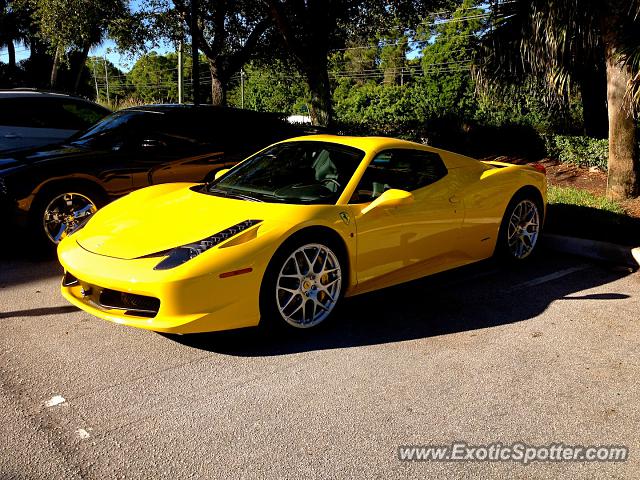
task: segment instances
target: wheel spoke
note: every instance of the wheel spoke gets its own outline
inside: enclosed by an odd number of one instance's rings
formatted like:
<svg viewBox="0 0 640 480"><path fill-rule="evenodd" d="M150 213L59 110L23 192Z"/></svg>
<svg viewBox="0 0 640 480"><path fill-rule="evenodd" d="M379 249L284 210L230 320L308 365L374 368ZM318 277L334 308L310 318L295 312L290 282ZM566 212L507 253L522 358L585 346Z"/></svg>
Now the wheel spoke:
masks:
<svg viewBox="0 0 640 480"><path fill-rule="evenodd" d="M58 231L55 235L54 238L56 242L59 242L63 237L66 232L67 226L67 224L65 223L61 223Z"/></svg>
<svg viewBox="0 0 640 480"><path fill-rule="evenodd" d="M84 207L80 209L73 212L73 216L77 219L83 218L92 214L92 209L95 207L91 204L89 204Z"/></svg>
<svg viewBox="0 0 640 480"><path fill-rule="evenodd" d="M299 290L287 288L285 287L279 286L278 288L281 290L285 291L292 294L296 294L300 293Z"/></svg>
<svg viewBox="0 0 640 480"><path fill-rule="evenodd" d="M300 296L299 292L296 292L291 295L289 299L283 307L282 305L282 311L286 310L293 301L293 300L299 296Z"/></svg>

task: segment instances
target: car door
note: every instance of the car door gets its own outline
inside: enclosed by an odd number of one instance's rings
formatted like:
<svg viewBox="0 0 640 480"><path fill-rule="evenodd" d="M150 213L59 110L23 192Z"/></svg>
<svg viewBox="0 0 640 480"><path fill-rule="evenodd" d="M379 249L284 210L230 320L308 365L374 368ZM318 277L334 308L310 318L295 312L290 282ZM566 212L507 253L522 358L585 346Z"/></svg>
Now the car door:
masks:
<svg viewBox="0 0 640 480"><path fill-rule="evenodd" d="M391 208L379 208L356 216L357 238L357 276L359 284L395 272L401 277L398 281L419 277L420 273L447 262L449 257L454 256L459 244L460 231L463 219L463 210L455 195L455 171L449 171L439 154L427 151L408 149L394 149L380 152L372 160L355 190L351 203L363 207L390 188L411 191L415 200L409 204Z"/></svg>

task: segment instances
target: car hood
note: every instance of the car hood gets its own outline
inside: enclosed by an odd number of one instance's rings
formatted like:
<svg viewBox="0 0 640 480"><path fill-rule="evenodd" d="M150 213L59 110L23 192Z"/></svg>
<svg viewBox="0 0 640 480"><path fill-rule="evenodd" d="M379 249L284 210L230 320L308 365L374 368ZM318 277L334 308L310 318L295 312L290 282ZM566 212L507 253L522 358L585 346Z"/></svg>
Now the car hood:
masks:
<svg viewBox="0 0 640 480"><path fill-rule="evenodd" d="M81 247L93 253L123 259L132 259L160 252L201 240L246 220L261 220L263 224L281 222L291 223L296 216L295 210L314 208L307 206L254 202L226 198L200 193L194 190L195 184L164 184L139 190L116 201L98 211L82 230L73 236Z"/></svg>
<svg viewBox="0 0 640 480"><path fill-rule="evenodd" d="M44 147L7 151L0 153L0 168L6 168L21 165L27 165L41 162L52 161L57 161L70 158L89 155L93 157L105 152L96 151L85 147L76 146L68 144L57 144Z"/></svg>

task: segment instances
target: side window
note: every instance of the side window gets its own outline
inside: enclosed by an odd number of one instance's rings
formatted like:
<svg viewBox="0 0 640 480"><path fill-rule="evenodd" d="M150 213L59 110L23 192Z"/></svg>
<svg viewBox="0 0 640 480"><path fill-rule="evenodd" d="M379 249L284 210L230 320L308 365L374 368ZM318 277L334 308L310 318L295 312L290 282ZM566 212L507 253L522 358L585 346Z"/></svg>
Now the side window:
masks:
<svg viewBox="0 0 640 480"><path fill-rule="evenodd" d="M0 124L8 126L35 128L51 128L44 117L43 119L41 108L36 98L13 98L2 101L2 106L0 109Z"/></svg>
<svg viewBox="0 0 640 480"><path fill-rule="evenodd" d="M67 117L69 122L70 128L81 130L86 128L92 125L108 114L108 112L100 108L84 102L64 102L61 106Z"/></svg>
<svg viewBox="0 0 640 480"><path fill-rule="evenodd" d="M431 184L443 178L447 173L446 166L438 154L433 152L405 149L395 149L381 152L371 161L357 187L350 203L363 203L372 201L388 189L399 189L409 191L413 191Z"/></svg>

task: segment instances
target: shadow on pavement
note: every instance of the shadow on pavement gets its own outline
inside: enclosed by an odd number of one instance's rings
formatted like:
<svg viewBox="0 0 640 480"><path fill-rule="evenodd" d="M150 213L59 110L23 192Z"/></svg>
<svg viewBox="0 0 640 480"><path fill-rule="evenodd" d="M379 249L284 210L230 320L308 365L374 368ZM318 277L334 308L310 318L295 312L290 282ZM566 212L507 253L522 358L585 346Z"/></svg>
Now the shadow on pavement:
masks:
<svg viewBox="0 0 640 480"><path fill-rule="evenodd" d="M500 267L491 262L485 262L372 293L346 299L329 323L311 331L274 332L259 328L222 332L167 337L183 345L208 351L237 356L265 356L289 354L307 351L361 346L410 340L498 326L528 320L541 314L553 301L566 299L578 300L614 301L627 298L625 294L610 293L573 296L577 292L606 284L629 274L628 271L594 267L582 264L579 259L559 260L552 257L519 269ZM589 270L588 274L577 273L546 283L529 287L526 281L577 265Z"/></svg>
<svg viewBox="0 0 640 480"><path fill-rule="evenodd" d="M18 232L17 236L0 239L0 288L5 288L49 278L62 276L62 268L58 262L54 249L48 249L36 244L21 234L25 232Z"/></svg>
<svg viewBox="0 0 640 480"><path fill-rule="evenodd" d="M47 307L31 309L11 311L5 312L0 312L0 319L15 317L32 317L62 314L71 313L79 310L74 306L68 305L70 306Z"/></svg>

